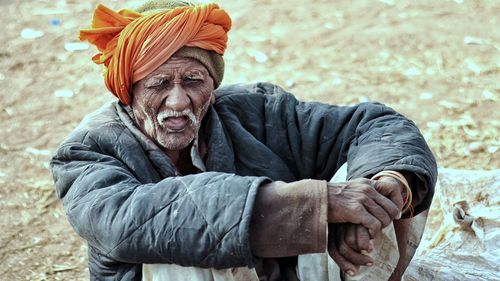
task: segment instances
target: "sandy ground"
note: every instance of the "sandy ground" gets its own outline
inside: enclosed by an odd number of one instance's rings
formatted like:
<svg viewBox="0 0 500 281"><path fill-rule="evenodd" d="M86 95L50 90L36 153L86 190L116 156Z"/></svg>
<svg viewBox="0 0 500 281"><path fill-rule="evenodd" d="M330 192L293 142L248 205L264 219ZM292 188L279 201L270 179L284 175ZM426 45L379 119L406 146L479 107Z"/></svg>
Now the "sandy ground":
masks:
<svg viewBox="0 0 500 281"><path fill-rule="evenodd" d="M268 81L279 84L303 99L345 104L374 100L389 104L415 121L428 140L441 166L470 169L499 169L500 125L500 1L309 1L304 1L228 0L219 2L232 14L234 23L226 56L226 83ZM30 1L0 0L2 30L0 50L0 262L0 280L87 280L85 243L74 234L55 195L48 163L51 153L82 117L112 98L106 91L101 78L101 68L90 61L95 49L71 52L65 49L65 43L77 41L77 30L88 26L95 1L60 0ZM113 8L130 7L131 1L102 1ZM30 34L28 28L44 32L40 38L28 39L22 37Z"/></svg>

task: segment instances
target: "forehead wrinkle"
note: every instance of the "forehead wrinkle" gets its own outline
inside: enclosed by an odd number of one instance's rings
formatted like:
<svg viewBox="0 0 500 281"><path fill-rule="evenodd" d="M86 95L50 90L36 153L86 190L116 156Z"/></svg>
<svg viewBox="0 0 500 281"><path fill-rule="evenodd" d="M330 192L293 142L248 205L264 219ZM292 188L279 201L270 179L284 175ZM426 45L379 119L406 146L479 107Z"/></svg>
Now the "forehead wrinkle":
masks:
<svg viewBox="0 0 500 281"><path fill-rule="evenodd" d="M201 69L204 70L206 69L204 65L200 62L197 60L192 58L178 57L171 57L171 58L167 60L164 64L162 64L159 68L170 65L178 65L181 67L197 69Z"/></svg>
<svg viewBox="0 0 500 281"><path fill-rule="evenodd" d="M173 74L191 74L204 75L208 75L208 70L202 65L187 65L184 63L165 63L154 71L147 75L144 79L145 80L152 78L172 75Z"/></svg>
<svg viewBox="0 0 500 281"><path fill-rule="evenodd" d="M203 76L204 75L209 73L205 73L207 72L201 69L190 69L185 72L187 74L191 74Z"/></svg>

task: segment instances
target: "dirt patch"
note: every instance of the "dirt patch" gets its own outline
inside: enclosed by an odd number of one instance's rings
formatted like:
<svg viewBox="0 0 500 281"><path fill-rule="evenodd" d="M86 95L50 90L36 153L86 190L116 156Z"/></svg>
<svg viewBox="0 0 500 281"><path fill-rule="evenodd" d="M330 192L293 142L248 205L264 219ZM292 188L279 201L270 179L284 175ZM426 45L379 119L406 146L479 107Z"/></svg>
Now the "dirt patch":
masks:
<svg viewBox="0 0 500 281"><path fill-rule="evenodd" d="M440 166L471 169L492 169L500 167L499 147L500 49L500 1L334 1L317 1L308 5L299 0L281 1L253 1L233 0L220 2L232 15L234 23L226 56L226 83L267 81L277 83L303 99L345 104L374 100L388 104L412 119L418 124L437 157ZM65 43L77 41L77 30L88 26L95 1L59 0L55 1L1 1L3 30L0 51L0 182L0 258L2 280L86 280L86 245L72 230L54 193L48 162L56 147L84 116L112 98L103 85L100 67L93 64L89 58L96 52L92 47L85 51L70 52L65 49ZM130 1L101 1L115 8L129 7ZM28 39L20 36L24 29L24 36L44 32L40 38Z"/></svg>

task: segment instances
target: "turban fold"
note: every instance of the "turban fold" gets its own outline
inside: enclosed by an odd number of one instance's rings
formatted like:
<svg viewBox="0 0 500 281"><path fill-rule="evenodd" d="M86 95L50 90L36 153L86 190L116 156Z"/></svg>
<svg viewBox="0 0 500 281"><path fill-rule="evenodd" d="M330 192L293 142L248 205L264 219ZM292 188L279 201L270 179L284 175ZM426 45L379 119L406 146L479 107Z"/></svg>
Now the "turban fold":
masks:
<svg viewBox="0 0 500 281"><path fill-rule="evenodd" d="M116 12L99 3L95 10L90 29L80 30L80 40L86 40L95 45L100 52L92 58L94 62L105 66L105 83L108 89L124 104L130 104L131 100L130 92L133 84L142 79L161 65L177 51L184 46L195 47L223 55L227 44L227 33L231 27L231 20L227 13L216 4L207 4L192 6L183 6L146 15L127 9Z"/></svg>

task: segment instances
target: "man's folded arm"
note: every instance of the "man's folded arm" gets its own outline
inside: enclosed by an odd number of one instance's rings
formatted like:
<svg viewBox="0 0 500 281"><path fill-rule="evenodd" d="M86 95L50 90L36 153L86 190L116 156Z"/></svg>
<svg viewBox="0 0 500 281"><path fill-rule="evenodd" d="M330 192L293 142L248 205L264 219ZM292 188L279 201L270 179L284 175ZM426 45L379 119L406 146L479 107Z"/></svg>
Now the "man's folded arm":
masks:
<svg viewBox="0 0 500 281"><path fill-rule="evenodd" d="M301 174L301 178L312 178L330 180L333 175L343 163L348 162L348 179L361 178L368 178L383 170L391 170L401 172L410 179L410 187L412 188L414 213L417 214L430 206L437 177L437 167L435 159L424 138L413 122L387 106L377 103L364 103L354 106L336 106L312 102L301 102L279 88L273 88L273 92L282 93L276 96L266 96L266 110L269 111L265 116L272 116L271 111L280 112L281 118L266 119L267 127L271 130L267 135L272 135L273 128L285 127L287 135L282 137L289 140L287 148L279 148L280 144L275 142L281 138L269 139L271 146L284 151L291 156L297 171Z"/></svg>
<svg viewBox="0 0 500 281"><path fill-rule="evenodd" d="M329 181L335 173L344 163L348 161L348 179L361 178L368 178L383 170L394 170L411 176L410 185L413 191L415 214L429 207L432 198L437 175L436 162L422 135L414 123L387 106L377 103L364 103L353 106L338 106L312 102L301 102L278 86L266 82L248 86L236 85L220 90L219 107L232 109L223 112L236 115L237 119L245 122L245 129L265 144L285 162L298 179L320 179ZM244 110L251 105L252 110Z"/></svg>
<svg viewBox="0 0 500 281"><path fill-rule="evenodd" d="M242 177L231 174L212 172L193 175L166 178L157 183L141 184L120 160L89 149L88 144L68 143L59 148L51 163L58 196L62 199L69 220L78 234L87 240L90 245L109 257L117 261L131 263L173 263L181 265L220 268L225 268L248 265L252 266L255 260L250 249L249 232L253 206L258 187L271 181L262 177Z"/></svg>

